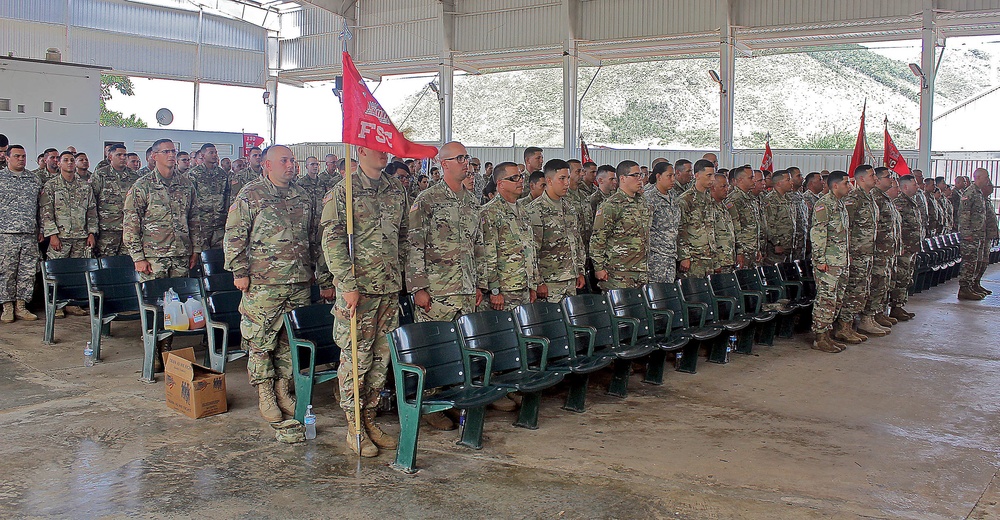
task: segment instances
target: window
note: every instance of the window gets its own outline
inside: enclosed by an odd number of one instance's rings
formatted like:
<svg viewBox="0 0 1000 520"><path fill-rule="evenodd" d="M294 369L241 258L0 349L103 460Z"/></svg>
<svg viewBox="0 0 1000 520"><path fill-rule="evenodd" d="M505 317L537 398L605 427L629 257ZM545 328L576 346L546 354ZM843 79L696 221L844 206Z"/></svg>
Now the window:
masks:
<svg viewBox="0 0 1000 520"><path fill-rule="evenodd" d="M10 111L11 109L11 100L9 99L4 99L0 98L0 111Z"/></svg>
<svg viewBox="0 0 1000 520"><path fill-rule="evenodd" d="M20 113L25 113L25 105L21 104L20 104L18 105L17 106L17 112Z"/></svg>
<svg viewBox="0 0 1000 520"><path fill-rule="evenodd" d="M43 111L47 113L51 113L53 110L53 103L49 101L47 101L43 103Z"/></svg>
<svg viewBox="0 0 1000 520"><path fill-rule="evenodd" d="M67 108L63 107L61 108L60 109L60 115L62 116L66 116L68 111Z"/></svg>

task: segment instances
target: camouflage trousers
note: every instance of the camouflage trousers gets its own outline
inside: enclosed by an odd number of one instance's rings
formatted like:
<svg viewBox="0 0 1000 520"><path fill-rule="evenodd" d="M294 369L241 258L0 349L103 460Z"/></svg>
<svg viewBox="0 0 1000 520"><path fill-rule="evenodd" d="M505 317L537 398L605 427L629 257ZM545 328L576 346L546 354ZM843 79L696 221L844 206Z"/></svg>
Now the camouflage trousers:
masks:
<svg viewBox="0 0 1000 520"><path fill-rule="evenodd" d="M649 259L649 281L652 283L672 283L676 280L677 268L677 263L676 256L667 256L651 253Z"/></svg>
<svg viewBox="0 0 1000 520"><path fill-rule="evenodd" d="M172 257L146 258L150 265L152 274L140 273L139 277L141 282L163 278L185 277L189 276L190 270L190 258L185 256Z"/></svg>
<svg viewBox="0 0 1000 520"><path fill-rule="evenodd" d="M117 256L123 254L122 246L123 244L123 232L120 230L102 230L99 235L97 241L97 246L98 256L103 257Z"/></svg>
<svg viewBox="0 0 1000 520"><path fill-rule="evenodd" d="M908 291L913 280L915 263L914 265L915 254L904 254L896 257L896 261L892 275L892 287L889 300L892 306L904 306L908 299L909 294Z"/></svg>
<svg viewBox="0 0 1000 520"><path fill-rule="evenodd" d="M647 283L648 277L646 272L613 272L609 271L607 280L602 282L601 285L604 290L619 289L636 288L641 287Z"/></svg>
<svg viewBox="0 0 1000 520"><path fill-rule="evenodd" d="M691 265L687 271L680 271L678 275L681 278L703 278L714 272L715 264L712 259L691 259Z"/></svg>
<svg viewBox="0 0 1000 520"><path fill-rule="evenodd" d="M886 312L889 298L889 294L892 287L892 276L895 260L894 255L887 256L881 256L877 252L872 264L872 271L870 281L870 286L869 297L864 310L865 314L873 315Z"/></svg>
<svg viewBox="0 0 1000 520"><path fill-rule="evenodd" d="M959 276L959 285L965 287L974 285L978 279L980 267L979 263L984 261L984 250L987 255L985 259L988 263L988 252L989 250L988 242L979 237L975 236L967 237L963 236L960 245L960 250L962 259Z"/></svg>
<svg viewBox="0 0 1000 520"><path fill-rule="evenodd" d="M289 343L283 327L283 317L285 313L299 306L307 305L310 300L310 288L308 284L262 285L253 283L243 295L239 308L241 316L240 330L248 356L247 368L250 384L254 386L276 379L290 379L292 375L291 357Z"/></svg>
<svg viewBox="0 0 1000 520"><path fill-rule="evenodd" d="M775 265L787 262L790 256L788 251L780 254L774 252L773 247L774 246L768 245L765 251L764 257L761 263L764 265Z"/></svg>
<svg viewBox="0 0 1000 520"><path fill-rule="evenodd" d="M576 278L568 280L546 282L548 293L545 301L552 303L560 303L564 298L577 295Z"/></svg>
<svg viewBox="0 0 1000 520"><path fill-rule="evenodd" d="M501 291L500 295L503 296L503 311L510 311L519 305L530 303L530 294L529 289L525 288L526 289L511 291ZM477 309L479 311L494 310L490 302L489 295L487 294Z"/></svg>
<svg viewBox="0 0 1000 520"><path fill-rule="evenodd" d="M0 278L0 303L5 303L17 300L28 301L32 299L39 256L37 236L32 233L0 233Z"/></svg>
<svg viewBox="0 0 1000 520"><path fill-rule="evenodd" d="M848 281L848 267L828 265L828 269L825 273L817 269L813 269L817 293L813 306L812 317L812 329L816 334L828 331L836 318L843 302Z"/></svg>
<svg viewBox="0 0 1000 520"><path fill-rule="evenodd" d="M425 311L422 307L415 306L415 322L438 321L452 321L462 315L475 312L476 308L475 303L476 297L473 293L469 295L459 295L437 296L431 295L431 307L429 311Z"/></svg>
<svg viewBox="0 0 1000 520"><path fill-rule="evenodd" d="M58 251L50 245L47 252L47 259L77 258L92 258L92 249L87 246L87 238L81 239L61 239L61 247Z"/></svg>
<svg viewBox="0 0 1000 520"><path fill-rule="evenodd" d="M225 229L224 228L217 229L210 232L206 231L205 234L205 249L218 249L223 247L223 241L225 233Z"/></svg>
<svg viewBox="0 0 1000 520"><path fill-rule="evenodd" d="M872 256L865 256L860 255L856 257L852 256L848 269L848 278L842 305L839 314L838 319L843 322L852 323L855 317L864 311L870 295L870 278L872 274Z"/></svg>
<svg viewBox="0 0 1000 520"><path fill-rule="evenodd" d="M361 409L373 409L378 405L380 393L385 386L390 355L387 334L398 327L399 306L398 293L386 295L361 294L356 307L358 344L357 374ZM338 383L340 387L340 406L347 412L353 415L354 405L354 382L355 376L352 358L351 335L351 322L342 291L338 291L333 313L335 318L333 337L335 341L341 348L340 363L338 369Z"/></svg>

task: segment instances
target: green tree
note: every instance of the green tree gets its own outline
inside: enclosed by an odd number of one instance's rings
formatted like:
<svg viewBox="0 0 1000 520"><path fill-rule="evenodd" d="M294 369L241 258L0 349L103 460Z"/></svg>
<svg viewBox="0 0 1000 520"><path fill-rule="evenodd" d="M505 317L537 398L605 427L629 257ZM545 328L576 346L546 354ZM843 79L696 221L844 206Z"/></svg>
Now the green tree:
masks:
<svg viewBox="0 0 1000 520"><path fill-rule="evenodd" d="M127 127L144 128L148 127L147 123L133 113L127 117L121 111L112 111L107 108L106 102L112 98L112 89L117 90L121 95L134 96L134 86L130 78L126 76L114 75L102 75L101 80L100 113L100 123L102 126L119 127Z"/></svg>

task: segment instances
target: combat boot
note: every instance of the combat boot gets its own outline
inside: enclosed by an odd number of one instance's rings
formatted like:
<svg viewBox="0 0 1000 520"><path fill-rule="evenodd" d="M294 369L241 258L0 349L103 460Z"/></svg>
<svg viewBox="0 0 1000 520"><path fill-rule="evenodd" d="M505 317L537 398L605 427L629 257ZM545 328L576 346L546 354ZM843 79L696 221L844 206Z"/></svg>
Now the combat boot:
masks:
<svg viewBox="0 0 1000 520"><path fill-rule="evenodd" d="M851 330L849 325L839 320L835 320L833 326L833 330L832 339L839 340L851 344L860 344L863 340L858 337Z"/></svg>
<svg viewBox="0 0 1000 520"><path fill-rule="evenodd" d="M892 306L891 311L890 309L889 317L893 318L899 321L908 321L912 318L902 307Z"/></svg>
<svg viewBox="0 0 1000 520"><path fill-rule="evenodd" d="M830 338L829 332L826 331L821 333L817 333L812 348L823 352L833 353L837 353L841 352L841 349L834 345Z"/></svg>
<svg viewBox="0 0 1000 520"><path fill-rule="evenodd" d="M14 314L14 302L7 302L3 304L3 308L2 315L0 315L0 322L5 323L11 323L15 321Z"/></svg>
<svg viewBox="0 0 1000 520"><path fill-rule="evenodd" d="M363 421L364 427L369 437L376 447L383 449L396 450L398 447L398 442L396 438L383 431L375 422L376 412L375 408L366 408L363 412Z"/></svg>
<svg viewBox="0 0 1000 520"><path fill-rule="evenodd" d="M38 319L36 315L30 312L26 307L26 302L22 300L18 300L15 305L14 314L16 318L26 321L34 321Z"/></svg>
<svg viewBox="0 0 1000 520"><path fill-rule="evenodd" d="M365 430L364 425L362 425L360 444L360 454L359 451L357 431L355 428L355 420L351 413L346 412L348 429L346 441L351 451L358 453L363 457L368 458L375 457L379 454L379 448L374 444Z"/></svg>
<svg viewBox="0 0 1000 520"><path fill-rule="evenodd" d="M960 287L957 297L960 300L967 300L978 301L984 299L985 296L975 292L968 286L963 286Z"/></svg>
<svg viewBox="0 0 1000 520"><path fill-rule="evenodd" d="M859 332L870 337L882 337L888 334L885 330L876 323L875 323L871 315L862 315L857 328L858 332Z"/></svg>
<svg viewBox="0 0 1000 520"><path fill-rule="evenodd" d="M71 305L67 305L64 309L65 314L72 316L89 316L89 312L85 310L78 306Z"/></svg>
<svg viewBox="0 0 1000 520"><path fill-rule="evenodd" d="M508 394L504 397L495 402L490 404L489 408L504 412L511 412L516 411L518 407L517 403L510 396L514 394Z"/></svg>
<svg viewBox="0 0 1000 520"><path fill-rule="evenodd" d="M279 422L283 420L281 411L278 407L275 394L273 380L267 380L257 386L259 401L259 410L263 418L267 421L271 423Z"/></svg>
<svg viewBox="0 0 1000 520"><path fill-rule="evenodd" d="M873 321L884 328L889 328L896 323L896 320L890 318L883 313L878 313L873 316Z"/></svg>
<svg viewBox="0 0 1000 520"><path fill-rule="evenodd" d="M981 285L979 281L977 281L976 284L976 289L978 289L980 293L985 293L987 296L992 294L993 292L987 289Z"/></svg>
<svg viewBox="0 0 1000 520"><path fill-rule="evenodd" d="M296 404L295 398L290 394L290 385L291 381L288 379L282 378L275 381L274 387L277 405L284 415L294 416Z"/></svg>
<svg viewBox="0 0 1000 520"><path fill-rule="evenodd" d="M847 349L847 345L844 343L839 342L833 339L832 336L829 331L827 332L830 338L830 342L835 346L842 351Z"/></svg>
<svg viewBox="0 0 1000 520"><path fill-rule="evenodd" d="M442 412L435 412L429 414L423 415L424 422L429 426L437 430L448 431L456 429L457 427L454 421L453 421Z"/></svg>

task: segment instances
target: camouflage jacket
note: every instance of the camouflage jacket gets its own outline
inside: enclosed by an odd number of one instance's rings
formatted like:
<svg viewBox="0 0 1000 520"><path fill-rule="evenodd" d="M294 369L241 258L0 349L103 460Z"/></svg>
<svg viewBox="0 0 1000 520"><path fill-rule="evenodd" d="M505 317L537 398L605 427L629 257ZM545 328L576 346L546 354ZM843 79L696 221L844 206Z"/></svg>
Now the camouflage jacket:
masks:
<svg viewBox="0 0 1000 520"><path fill-rule="evenodd" d="M626 193L619 189L600 205L595 215L590 243L590 251L595 271L608 271L614 273L648 273L648 266L651 216L651 212L641 191L630 197Z"/></svg>
<svg viewBox="0 0 1000 520"><path fill-rule="evenodd" d="M155 170L136 181L126 195L123 220L123 246L135 262L151 258L188 256L201 251L200 245L192 242L192 237L201 236L196 212L197 190L189 176L179 175L165 179Z"/></svg>
<svg viewBox="0 0 1000 520"><path fill-rule="evenodd" d="M479 205L470 191L463 188L456 194L446 183L442 182L420 193L409 209L408 222L408 245L406 267L407 288L411 293L425 288L434 296L475 294L478 287L476 278L475 245L479 222L478 215Z"/></svg>
<svg viewBox="0 0 1000 520"><path fill-rule="evenodd" d="M808 240L806 223L808 222L808 208L804 198L804 194L800 191L793 190L787 194L792 204L795 227L793 242L793 249L796 249L800 254L805 250L805 245Z"/></svg>
<svg viewBox="0 0 1000 520"><path fill-rule="evenodd" d="M588 200L597 190L596 186L587 183L581 179L578 185L578 188L584 195Z"/></svg>
<svg viewBox="0 0 1000 520"><path fill-rule="evenodd" d="M203 247L208 247L213 232L224 229L227 222L227 209L233 196L227 174L218 166L210 169L205 165L199 165L188 170L187 175L193 179L197 188L198 197L197 202L197 210L198 218L203 234Z"/></svg>
<svg viewBox="0 0 1000 520"><path fill-rule="evenodd" d="M123 218L123 211L126 193L133 182L132 177L134 173L126 167L120 172L115 171L108 165L107 167L98 168L93 177L92 184L96 199L100 230L109 230L118 231L122 230Z"/></svg>
<svg viewBox="0 0 1000 520"><path fill-rule="evenodd" d="M234 172L228 175L230 186L230 191L231 197L235 197L243 187L251 181L255 180L263 176L263 169L262 165L260 170L256 171L249 167L238 172Z"/></svg>
<svg viewBox="0 0 1000 520"><path fill-rule="evenodd" d="M0 233L27 233L36 234L38 230L39 197L42 187L38 182L38 177L32 172L24 170L20 173L15 173L6 168L0 171Z"/></svg>
<svg viewBox="0 0 1000 520"><path fill-rule="evenodd" d="M346 183L340 182L327 192L322 201L322 247L328 269L334 278L337 289L342 293L356 290L366 294L392 294L402 290L403 268L406 260L407 240L409 220L401 183L393 177L382 173L377 187L368 176L357 171L352 175L353 221L355 259L352 271L347 232L347 214Z"/></svg>
<svg viewBox="0 0 1000 520"><path fill-rule="evenodd" d="M855 187L841 200L847 210L850 227L850 252L852 257L862 258L871 256L875 253L876 230L876 223L880 217L879 213L871 194L859 187Z"/></svg>
<svg viewBox="0 0 1000 520"><path fill-rule="evenodd" d="M937 201L941 210L942 226L942 233L951 233L954 229L954 220L953 218L954 212L949 198L943 196Z"/></svg>
<svg viewBox="0 0 1000 520"><path fill-rule="evenodd" d="M898 253L900 239L897 231L899 223L895 220L899 217L898 212L890 199L880 188L876 187L870 192L879 217L875 224L875 237L874 250L878 257L883 259L894 256Z"/></svg>
<svg viewBox="0 0 1000 520"><path fill-rule="evenodd" d="M826 193L816 202L811 220L813 224L810 230L812 265L818 266L823 264L842 267L849 265L850 255L849 218L842 200L837 199L830 193Z"/></svg>
<svg viewBox="0 0 1000 520"><path fill-rule="evenodd" d="M583 241L585 247L585 251L589 249L589 242L593 231L594 219L596 213L591 212L590 200L587 194L578 188L569 190L565 198L570 202L577 215L576 220L579 232Z"/></svg>
<svg viewBox="0 0 1000 520"><path fill-rule="evenodd" d="M71 181L67 181L60 175L49 180L42 189L39 205L41 229L44 236L59 235L60 239L85 239L91 234L97 234L99 230L98 217L93 189L89 183L75 175Z"/></svg>
<svg viewBox="0 0 1000 520"><path fill-rule="evenodd" d="M763 251L764 234L762 225L763 219L759 208L751 194L735 186L728 196L725 202L725 208L731 219L735 242L735 254L744 256L747 262L755 262L758 252Z"/></svg>
<svg viewBox="0 0 1000 520"><path fill-rule="evenodd" d="M223 243L225 258L225 269L232 271L235 278L250 277L251 284L268 285L280 285L312 282L313 276L312 268L319 253L317 232L312 214L314 207L309 195L293 183L283 189L275 185L267 177L262 177L245 185L230 207L225 225L225 237Z"/></svg>
<svg viewBox="0 0 1000 520"><path fill-rule="evenodd" d="M893 204L898 211L901 218L901 227L900 240L904 254L913 254L921 250L921 241L923 237L923 230L917 203L911 198L902 193L893 200Z"/></svg>
<svg viewBox="0 0 1000 520"><path fill-rule="evenodd" d="M984 238L987 240L992 240L1000 238L1000 227L998 227L998 216L992 200L984 195L985 209L985 233Z"/></svg>
<svg viewBox="0 0 1000 520"><path fill-rule="evenodd" d="M736 242L734 226L734 221L729 212L727 206L728 202L724 200L721 202L716 202L716 218L714 222L714 231L716 238L717 249L715 257L716 266L730 267L736 264Z"/></svg>
<svg viewBox="0 0 1000 520"><path fill-rule="evenodd" d="M677 239L681 216L680 209L676 202L674 194L672 190L665 194L660 193L654 185L648 185L644 190L644 196L651 213L649 258L649 272L654 273L660 273L667 272L669 266L676 266L677 256Z"/></svg>
<svg viewBox="0 0 1000 520"><path fill-rule="evenodd" d="M328 191L333 188L334 184L329 184L330 177L322 173L318 174L316 178L311 177L306 173L302 173L296 178L295 183L306 192L313 200L317 201L317 206L322 203Z"/></svg>
<svg viewBox="0 0 1000 520"><path fill-rule="evenodd" d="M543 283L572 280L584 274L585 250L575 219L576 213L566 197L554 200L545 192L527 206L538 257L539 272Z"/></svg>
<svg viewBox="0 0 1000 520"><path fill-rule="evenodd" d="M799 212L788 194L782 195L775 190L766 194L764 198L765 231L766 241L770 248L783 247L786 254L790 253L789 249L793 246L796 229L796 218Z"/></svg>
<svg viewBox="0 0 1000 520"><path fill-rule="evenodd" d="M514 204L509 203L501 197L497 196L481 208L479 244L481 259L479 263L479 285L487 289L496 289L509 292L535 288L542 283L538 267L538 259L527 210L528 202L518 201Z"/></svg>
<svg viewBox="0 0 1000 520"><path fill-rule="evenodd" d="M602 203L611 195L606 195L599 189L595 189L594 193L591 194L588 199L590 206L590 213L591 217L593 217L601 203Z"/></svg>
<svg viewBox="0 0 1000 520"><path fill-rule="evenodd" d="M40 186L44 187L45 184L50 180L60 175L58 171L54 174L50 173L44 166L31 172L36 176Z"/></svg>
<svg viewBox="0 0 1000 520"><path fill-rule="evenodd" d="M987 221L986 210L987 205L981 189L974 184L963 190L960 205L958 228L963 240L979 240L983 238L985 234L985 226Z"/></svg>
<svg viewBox="0 0 1000 520"><path fill-rule="evenodd" d="M922 234L922 238L928 237L930 234L930 230L929 225L930 225L927 207L927 200L924 192L922 189L918 189L913 199L916 204L920 218ZM922 188L919 185L918 188Z"/></svg>
<svg viewBox="0 0 1000 520"><path fill-rule="evenodd" d="M714 226L708 225L716 220L716 205L708 190L701 192L694 188L684 192L678 201L678 206L680 210L680 222L678 230L678 243L677 258L681 261L690 259L713 260L716 256L718 248Z"/></svg>

